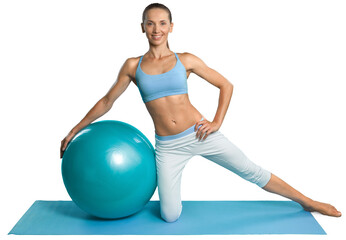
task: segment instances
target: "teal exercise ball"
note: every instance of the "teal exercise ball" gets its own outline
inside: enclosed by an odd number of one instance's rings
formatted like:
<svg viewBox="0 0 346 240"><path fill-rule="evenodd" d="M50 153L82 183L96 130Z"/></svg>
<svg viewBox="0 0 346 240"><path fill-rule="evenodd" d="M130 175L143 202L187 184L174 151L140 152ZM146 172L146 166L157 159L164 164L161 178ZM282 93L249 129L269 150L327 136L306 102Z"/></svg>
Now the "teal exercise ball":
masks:
<svg viewBox="0 0 346 240"><path fill-rule="evenodd" d="M61 170L64 184L68 193L71 198L79 208L92 215L100 218L111 219L115 219L129 216L143 209L152 196L157 186L156 172L155 153L153 146L143 133L136 128L124 122L111 120L106 120L93 123L88 126L75 135L65 150L62 160Z"/></svg>

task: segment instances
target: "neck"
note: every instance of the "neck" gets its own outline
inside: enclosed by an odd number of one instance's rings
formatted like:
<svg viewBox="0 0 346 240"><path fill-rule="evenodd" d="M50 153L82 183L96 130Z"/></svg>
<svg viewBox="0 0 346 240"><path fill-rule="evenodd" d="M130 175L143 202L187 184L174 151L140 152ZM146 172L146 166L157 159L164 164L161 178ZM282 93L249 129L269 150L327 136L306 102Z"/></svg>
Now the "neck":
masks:
<svg viewBox="0 0 346 240"><path fill-rule="evenodd" d="M167 46L162 44L163 45L156 46L150 45L150 47L147 53L148 53L149 56L156 59L159 59L166 56L170 55L172 52Z"/></svg>

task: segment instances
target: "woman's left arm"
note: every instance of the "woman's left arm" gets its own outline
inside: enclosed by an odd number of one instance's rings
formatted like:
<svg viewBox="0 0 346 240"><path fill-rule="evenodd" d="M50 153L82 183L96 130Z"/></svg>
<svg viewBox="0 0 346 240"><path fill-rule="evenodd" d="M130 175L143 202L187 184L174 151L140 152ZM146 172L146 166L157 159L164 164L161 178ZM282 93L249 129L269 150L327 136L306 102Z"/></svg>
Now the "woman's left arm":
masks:
<svg viewBox="0 0 346 240"><path fill-rule="evenodd" d="M184 61L187 70L194 73L207 81L211 84L220 89L219 100L217 110L214 118L212 122L205 119L197 123L195 127L195 131L198 129L196 136L200 141L203 137L203 141L211 133L218 130L221 126L229 106L233 91L233 84L224 77L219 73L213 69L207 66L201 59L194 55L190 53L184 53ZM203 125L199 129L198 128L199 125Z"/></svg>

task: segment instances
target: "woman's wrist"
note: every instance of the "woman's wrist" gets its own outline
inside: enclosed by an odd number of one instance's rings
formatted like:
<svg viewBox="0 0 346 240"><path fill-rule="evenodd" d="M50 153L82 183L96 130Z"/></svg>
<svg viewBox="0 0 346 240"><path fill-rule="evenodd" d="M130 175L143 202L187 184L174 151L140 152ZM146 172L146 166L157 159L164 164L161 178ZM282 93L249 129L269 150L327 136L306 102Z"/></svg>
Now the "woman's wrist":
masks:
<svg viewBox="0 0 346 240"><path fill-rule="evenodd" d="M215 118L212 122L218 126L221 126L222 122L221 120L216 119Z"/></svg>
<svg viewBox="0 0 346 240"><path fill-rule="evenodd" d="M221 126L222 124L222 122L213 120L213 122L215 125L218 130Z"/></svg>
<svg viewBox="0 0 346 240"><path fill-rule="evenodd" d="M72 129L69 133L69 135L75 135L81 130L78 126L78 125Z"/></svg>
<svg viewBox="0 0 346 240"><path fill-rule="evenodd" d="M70 132L70 133L74 135L78 133L81 130L90 124L89 122L91 122L87 119L85 118L81 120Z"/></svg>

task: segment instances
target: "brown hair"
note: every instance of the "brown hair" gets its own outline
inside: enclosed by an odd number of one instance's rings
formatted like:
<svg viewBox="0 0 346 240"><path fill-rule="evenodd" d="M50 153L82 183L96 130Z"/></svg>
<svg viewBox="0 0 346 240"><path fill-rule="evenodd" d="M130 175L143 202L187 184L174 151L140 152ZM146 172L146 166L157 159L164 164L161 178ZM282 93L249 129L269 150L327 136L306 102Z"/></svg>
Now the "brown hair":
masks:
<svg viewBox="0 0 346 240"><path fill-rule="evenodd" d="M143 24L146 17L147 12L152 9L157 8L159 8L164 10L168 13L170 24L172 21L172 15L170 10L169 9L169 8L162 4L158 3L153 3L149 5L144 9L142 16L142 22ZM167 46L169 49L169 45L167 40Z"/></svg>

